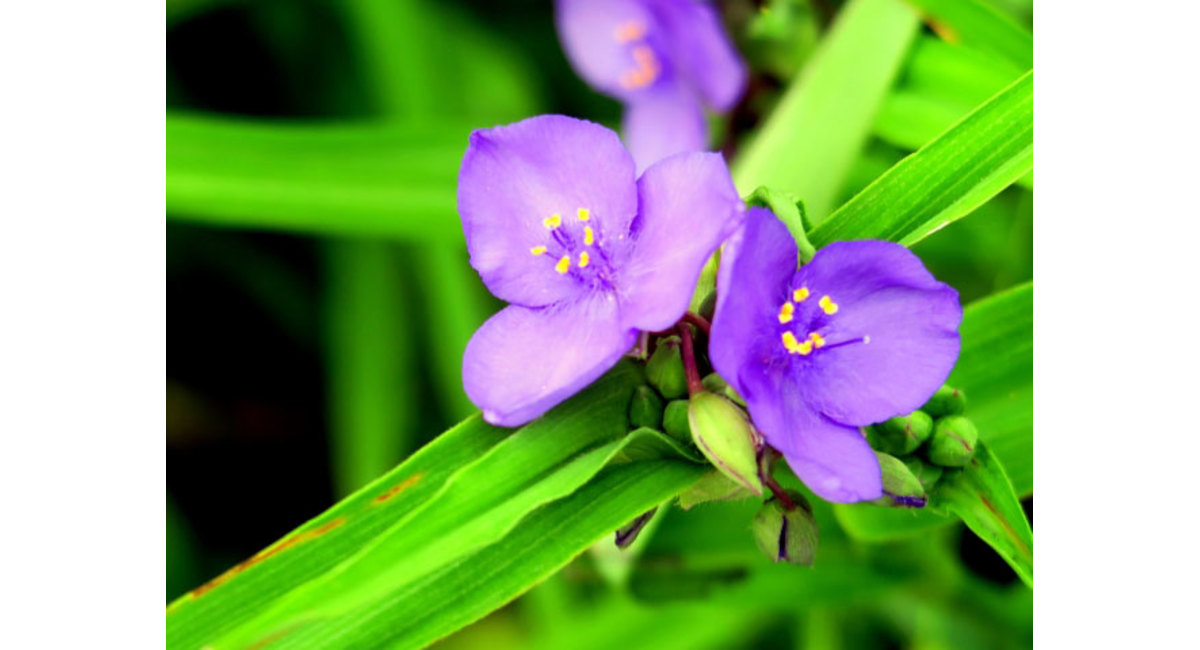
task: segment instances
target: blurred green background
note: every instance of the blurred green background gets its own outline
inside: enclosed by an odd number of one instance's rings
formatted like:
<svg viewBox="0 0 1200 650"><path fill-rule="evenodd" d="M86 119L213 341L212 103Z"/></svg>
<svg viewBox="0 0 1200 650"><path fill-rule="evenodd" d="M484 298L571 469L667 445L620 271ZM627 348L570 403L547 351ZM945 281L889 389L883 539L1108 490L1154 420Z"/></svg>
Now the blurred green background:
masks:
<svg viewBox="0 0 1200 650"><path fill-rule="evenodd" d="M571 70L556 39L552 2L530 0L423 2L411 0L179 0L167 3L167 240L168 276L167 459L168 463L167 600L173 599L267 545L390 467L473 410L460 387L461 352L474 329L499 307L469 267L454 206L456 171L470 131L542 113L565 113L617 126L621 106L589 89ZM758 557L747 528L755 503L738 503L670 511L658 519L637 562L600 546L513 604L440 643L438 647L919 648L1017 648L1032 645L1032 594L993 551L958 524L895 542L867 545L848 540L829 508L818 508L823 538L815 569L775 566ZM900 43L862 140L829 190L836 206L1022 73L1021 54L928 19ZM731 35L752 70L748 95L729 117L713 119L718 142L731 160L827 38L843 7L832 0L744 1L719 3ZM1027 179L914 247L935 274L960 290L964 303L1032 278L1032 182ZM958 3L991 11L1018 27L1031 28L1032 6L1020 0ZM865 61L876 44L860 42Z"/></svg>

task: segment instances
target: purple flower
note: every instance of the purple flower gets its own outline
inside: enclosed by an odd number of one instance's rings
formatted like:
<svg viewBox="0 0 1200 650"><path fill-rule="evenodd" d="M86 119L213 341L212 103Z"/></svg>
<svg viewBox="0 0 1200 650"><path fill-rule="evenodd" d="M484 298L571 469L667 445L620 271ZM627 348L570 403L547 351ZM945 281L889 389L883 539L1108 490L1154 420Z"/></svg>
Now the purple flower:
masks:
<svg viewBox="0 0 1200 650"><path fill-rule="evenodd" d="M709 141L703 106L718 112L729 111L741 96L746 82L746 70L724 32L717 12L708 4L691 0L557 0L556 20L562 44L573 66L589 84L627 104L622 130L639 169L674 153L705 150Z"/></svg>
<svg viewBox="0 0 1200 650"><path fill-rule="evenodd" d="M481 326L466 347L463 370L465 392L493 425L516 426L532 420L599 377L633 346L639 330L658 331L672 326L685 312L703 263L741 222L744 209L721 155L708 153L679 154L653 165L637 178L633 160L613 131L583 120L550 115L474 132L460 169L457 200L472 264L493 294L511 303Z"/></svg>
<svg viewBox="0 0 1200 650"><path fill-rule="evenodd" d="M743 395L755 424L769 444L781 451L794 472L814 493L831 502L852 502L877 498L882 494L881 472L876 457L858 428L919 409L945 381L959 354L958 326L963 316L956 291L935 279L916 256L898 244L876 240L835 242L817 252L810 263L797 270L797 247L785 226L768 209L750 208L743 227L725 246L718 275L718 297L709 356L715 369Z"/></svg>

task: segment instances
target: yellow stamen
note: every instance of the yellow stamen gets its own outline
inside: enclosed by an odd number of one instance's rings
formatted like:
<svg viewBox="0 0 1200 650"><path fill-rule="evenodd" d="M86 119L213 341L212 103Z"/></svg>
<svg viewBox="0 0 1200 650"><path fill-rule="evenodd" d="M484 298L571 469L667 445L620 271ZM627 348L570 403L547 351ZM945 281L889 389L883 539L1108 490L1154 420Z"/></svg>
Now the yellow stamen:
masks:
<svg viewBox="0 0 1200 650"><path fill-rule="evenodd" d="M825 314L830 315L837 313L838 309L838 305L832 301L828 295L824 295L820 300L818 304L824 312Z"/></svg>
<svg viewBox="0 0 1200 650"><path fill-rule="evenodd" d="M809 338L815 348L820 348L824 346L826 342L824 338L820 334L816 332L812 332L809 334Z"/></svg>
<svg viewBox="0 0 1200 650"><path fill-rule="evenodd" d="M595 239L593 229L589 226L584 227L584 244L589 246L593 245Z"/></svg>
<svg viewBox="0 0 1200 650"><path fill-rule="evenodd" d="M811 341L806 340L798 345L794 351L796 353L803 355L808 355L812 352L813 346Z"/></svg>
<svg viewBox="0 0 1200 650"><path fill-rule="evenodd" d="M785 331L782 335L782 341L785 347L790 353L794 353L799 344L796 337L792 331Z"/></svg>
<svg viewBox="0 0 1200 650"><path fill-rule="evenodd" d="M785 302L781 307L778 315L778 319L781 324L785 324L793 320L795 308L794 304L790 302Z"/></svg>
<svg viewBox="0 0 1200 650"><path fill-rule="evenodd" d="M547 250L546 246L539 245L531 248L530 253L535 256L544 254Z"/></svg>
<svg viewBox="0 0 1200 650"><path fill-rule="evenodd" d="M806 287L802 287L793 291L793 300L796 302L801 302L805 300L809 295L809 291Z"/></svg>
<svg viewBox="0 0 1200 650"><path fill-rule="evenodd" d="M577 216L579 220L585 222L590 219L590 210L587 208L578 208L577 211Z"/></svg>
<svg viewBox="0 0 1200 650"><path fill-rule="evenodd" d="M543 220L543 224L546 228L550 229L554 229L560 226L562 222L561 215L556 213L548 217Z"/></svg>
<svg viewBox="0 0 1200 650"><path fill-rule="evenodd" d="M637 67L622 75L620 82L623 87L630 90L646 87L656 80L661 70L653 49L645 45L639 45L633 49L632 54Z"/></svg>
<svg viewBox="0 0 1200 650"><path fill-rule="evenodd" d="M564 274L568 272L570 265L570 257L567 255L563 255L560 259L555 266L555 270L560 274Z"/></svg>
<svg viewBox="0 0 1200 650"><path fill-rule="evenodd" d="M580 253L579 261L578 265L580 268L584 268L588 266L590 259L589 254L585 251Z"/></svg>

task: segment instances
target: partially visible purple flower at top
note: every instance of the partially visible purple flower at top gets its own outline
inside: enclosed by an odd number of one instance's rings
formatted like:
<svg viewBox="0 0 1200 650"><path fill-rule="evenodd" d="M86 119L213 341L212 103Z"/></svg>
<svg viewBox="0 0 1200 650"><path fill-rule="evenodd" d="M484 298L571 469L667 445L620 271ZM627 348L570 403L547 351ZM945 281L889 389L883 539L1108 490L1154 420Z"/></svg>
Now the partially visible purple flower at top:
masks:
<svg viewBox="0 0 1200 650"><path fill-rule="evenodd" d="M637 178L633 160L613 131L591 122L551 114L473 133L461 167L458 186L458 204L472 265L495 296L512 303L482 325L467 345L462 368L466 393L493 425L514 426L530 421L595 380L633 346L639 330L664 330L678 321L685 311L704 262L740 223L745 212L721 155L709 153L680 154L653 165Z"/></svg>
<svg viewBox="0 0 1200 650"><path fill-rule="evenodd" d="M743 227L725 246L718 275L718 300L712 328L710 355L714 368L742 394L757 427L769 444L781 451L794 472L814 492L828 501L845 503L878 498L882 493L881 471L875 455L858 428L919 409L944 382L956 362L960 346L958 327L963 316L956 291L933 277L914 254L898 244L876 240L835 242L818 251L809 264L796 268L797 248L787 228L767 209L750 208Z"/></svg>
<svg viewBox="0 0 1200 650"><path fill-rule="evenodd" d="M677 152L706 150L708 143L708 132L703 107L722 113L731 109L743 93L746 82L745 68L723 29L718 12L709 4L694 0L557 0L556 19L561 40L571 64L589 84L627 104L622 130L639 169Z"/></svg>

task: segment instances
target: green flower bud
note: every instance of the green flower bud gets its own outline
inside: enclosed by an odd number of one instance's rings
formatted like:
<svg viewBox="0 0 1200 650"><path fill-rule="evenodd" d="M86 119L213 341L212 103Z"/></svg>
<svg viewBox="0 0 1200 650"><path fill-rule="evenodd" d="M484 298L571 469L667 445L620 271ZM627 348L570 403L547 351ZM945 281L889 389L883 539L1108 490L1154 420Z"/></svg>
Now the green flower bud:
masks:
<svg viewBox="0 0 1200 650"><path fill-rule="evenodd" d="M884 496L873 501L874 504L896 507L919 508L924 507L926 503L926 493L920 481L900 459L885 453L876 452L882 474Z"/></svg>
<svg viewBox="0 0 1200 650"><path fill-rule="evenodd" d="M688 416L688 402L684 400L673 400L667 404L663 416L663 431L677 440L690 444L693 441Z"/></svg>
<svg viewBox="0 0 1200 650"><path fill-rule="evenodd" d="M654 389L643 385L635 388L629 407L630 430L645 427L661 430L663 419L664 402Z"/></svg>
<svg viewBox="0 0 1200 650"><path fill-rule="evenodd" d="M763 488L759 473L756 436L744 412L727 399L709 392L698 392L690 398L688 409L688 418L693 440L702 453L714 466L728 477L758 495L762 494Z"/></svg>
<svg viewBox="0 0 1200 650"><path fill-rule="evenodd" d="M952 415L938 419L927 447L927 458L934 463L946 467L958 467L965 466L973 456L978 440L978 432L970 420L960 415Z"/></svg>
<svg viewBox="0 0 1200 650"><path fill-rule="evenodd" d="M939 417L949 415L960 415L965 412L966 402L965 394L962 390L943 385L921 409L933 417Z"/></svg>
<svg viewBox="0 0 1200 650"><path fill-rule="evenodd" d="M933 421L931 417L922 411L915 411L907 415L895 417L871 427L870 439L873 445L877 445L880 450L890 454L901 456L910 454L929 438L933 429Z"/></svg>
<svg viewBox="0 0 1200 650"><path fill-rule="evenodd" d="M687 382L678 338L672 337L661 341L647 363L646 370L646 377L650 384L665 398L669 400L679 398L687 394Z"/></svg>
<svg viewBox="0 0 1200 650"><path fill-rule="evenodd" d="M720 395L730 400L744 408L745 402L732 386L731 386L718 374L714 372L706 376L702 381L704 388L710 392Z"/></svg>
<svg viewBox="0 0 1200 650"><path fill-rule="evenodd" d="M922 487L927 494L931 493L932 489L943 474L943 467L924 461L916 456L908 456L902 460L911 473L915 475L920 482Z"/></svg>
<svg viewBox="0 0 1200 650"><path fill-rule="evenodd" d="M773 498L764 503L753 520L752 529L757 544L761 551L776 562L784 561L799 565L812 566L819 540L818 526L807 500L798 492L787 489L787 493L797 506L788 512L777 499Z"/></svg>

